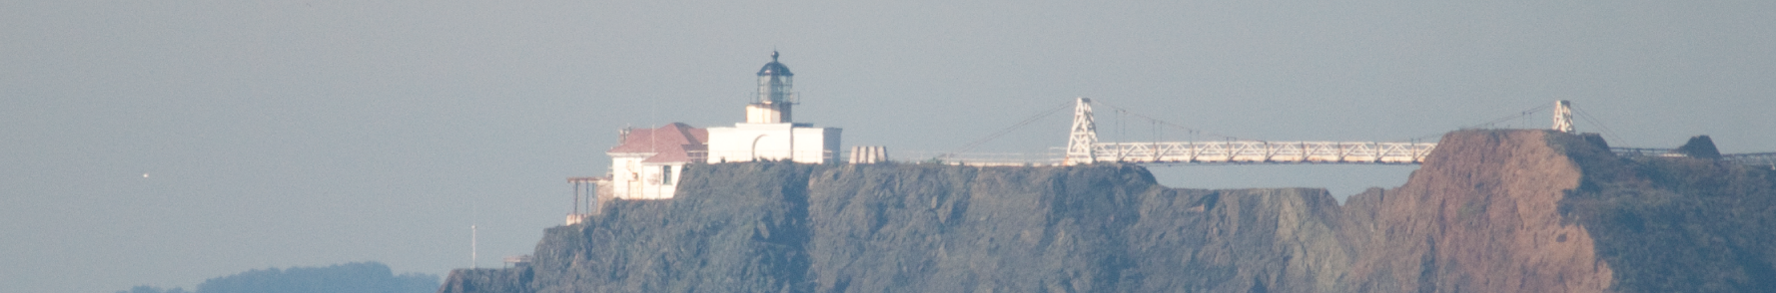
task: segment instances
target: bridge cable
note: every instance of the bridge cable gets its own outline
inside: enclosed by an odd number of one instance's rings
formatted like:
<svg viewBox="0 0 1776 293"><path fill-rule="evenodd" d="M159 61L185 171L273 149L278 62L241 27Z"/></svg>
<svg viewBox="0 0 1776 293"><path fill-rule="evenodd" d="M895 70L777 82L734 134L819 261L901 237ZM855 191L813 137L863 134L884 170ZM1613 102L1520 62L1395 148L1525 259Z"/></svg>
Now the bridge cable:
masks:
<svg viewBox="0 0 1776 293"><path fill-rule="evenodd" d="M1471 129L1493 127L1502 122L1527 117L1530 115L1540 113L1550 106L1545 104L1540 106L1527 109L1521 111L1517 114L1504 116L1487 122L1476 124L1461 126L1457 129ZM1408 138L1409 141L1417 141L1425 139L1440 137L1448 132L1439 132L1441 133L1429 134ZM1527 122L1523 127L1528 128Z"/></svg>
<svg viewBox="0 0 1776 293"><path fill-rule="evenodd" d="M1188 127L1176 124L1134 112L1130 111L1125 108L1114 105L1101 100L1093 100L1093 103L1100 104L1130 115L1142 118L1153 122L1157 124L1184 130L1189 134L1202 134L1232 140L1242 140L1234 136L1210 132L1205 132L1201 130Z"/></svg>
<svg viewBox="0 0 1776 293"><path fill-rule="evenodd" d="M1496 127L1498 123L1506 122L1510 120L1516 119L1539 113L1549 107L1548 105L1543 105L1537 107L1522 111L1518 114L1504 117L1484 123L1463 127L1464 128ZM1525 123L1524 128L1528 127L1527 123Z"/></svg>
<svg viewBox="0 0 1776 293"><path fill-rule="evenodd" d="M1601 129L1604 135L1608 136L1609 140L1616 141L1619 143L1626 144L1627 142L1615 134L1613 130L1612 130L1595 118L1590 115L1580 108L1574 107L1573 110L1583 119Z"/></svg>
<svg viewBox="0 0 1776 293"><path fill-rule="evenodd" d="M1027 118L1009 127L1000 130L989 135L982 139L971 142L961 147L956 150L939 156L941 158L945 157L952 158L963 152L968 151L985 143L1009 133L1012 131L1027 125L1058 112L1067 109L1073 105L1072 101L1059 104L1057 107Z"/></svg>

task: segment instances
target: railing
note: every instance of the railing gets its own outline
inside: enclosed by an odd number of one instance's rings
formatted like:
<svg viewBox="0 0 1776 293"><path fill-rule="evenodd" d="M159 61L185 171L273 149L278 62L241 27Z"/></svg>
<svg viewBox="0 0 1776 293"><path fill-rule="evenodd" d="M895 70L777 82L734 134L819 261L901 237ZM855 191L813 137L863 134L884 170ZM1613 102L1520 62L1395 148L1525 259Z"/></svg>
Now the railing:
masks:
<svg viewBox="0 0 1776 293"><path fill-rule="evenodd" d="M1394 142L1348 142L1310 141L1288 142L1246 141L1214 141L1210 142L1172 142L1100 143L1092 145L1096 162L1179 164L1307 164L1328 163L1351 164L1421 164L1436 147L1436 143ZM1064 150L1057 147L1043 153L952 153L915 151L895 152L892 157L895 162L977 166L1059 166L1064 158ZM1745 165L1776 167L1776 152L1766 153L1723 154L1721 159ZM1669 148L1631 148L1617 147L1610 150L1621 156L1683 156ZM850 151L841 151L841 156L848 156Z"/></svg>
<svg viewBox="0 0 1776 293"><path fill-rule="evenodd" d="M1776 170L1776 152L1760 153L1721 154L1721 160L1743 165L1756 166L1767 166ZM1688 155L1678 152L1672 148L1642 148L1612 147L1610 150L1619 156L1628 157L1684 157Z"/></svg>
<svg viewBox="0 0 1776 293"><path fill-rule="evenodd" d="M1341 142L1319 141L1285 142L1251 141L1212 141L1208 142L1118 142L1093 144L1093 150L1096 162L1167 163L1352 163L1375 164L1421 164L1435 147L1436 143L1392 142Z"/></svg>
<svg viewBox="0 0 1776 293"><path fill-rule="evenodd" d="M1436 143L1390 142L1327 142L1214 141L1210 142L1114 142L1094 144L1092 150L1096 162L1145 163L1239 164L1256 163L1329 163L1362 164L1421 164L1435 147ZM985 166L1045 166L1062 165L1065 157L1064 149L1055 148L1045 153L976 153L956 154L921 152L910 152L906 154L896 154L895 158L923 163L927 162L954 165Z"/></svg>
<svg viewBox="0 0 1776 293"><path fill-rule="evenodd" d="M1627 157L1652 156L1664 157L1683 156L1683 155L1675 152L1675 149L1671 148L1643 148L1621 147L1611 147L1610 150L1617 155Z"/></svg>
<svg viewBox="0 0 1776 293"><path fill-rule="evenodd" d="M1745 165L1758 166L1767 166L1776 171L1776 152L1768 152L1766 153L1754 153L1732 154L1726 154L1722 155L1723 159L1732 162Z"/></svg>

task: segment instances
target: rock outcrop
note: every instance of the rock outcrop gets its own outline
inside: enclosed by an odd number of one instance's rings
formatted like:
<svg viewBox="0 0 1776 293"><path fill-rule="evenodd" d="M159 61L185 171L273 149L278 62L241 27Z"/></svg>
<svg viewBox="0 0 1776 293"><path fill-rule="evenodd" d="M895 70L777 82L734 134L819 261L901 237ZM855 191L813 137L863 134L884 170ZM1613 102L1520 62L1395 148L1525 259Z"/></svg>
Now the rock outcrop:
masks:
<svg viewBox="0 0 1776 293"><path fill-rule="evenodd" d="M1158 185L1144 168L1131 165L986 168L901 164L822 166L768 162L703 165L690 167L675 199L664 201L617 201L583 224L549 228L529 264L501 270L457 270L447 279L442 292L1408 292L1573 292L1766 291L1776 288L1775 260L1776 178L1773 172L1694 158L1618 158L1599 139L1546 131L1481 130L1450 133L1405 186L1354 195L1342 207L1322 189L1174 189Z"/></svg>
<svg viewBox="0 0 1776 293"><path fill-rule="evenodd" d="M1558 205L1568 192L1578 187L1583 174L1569 155L1609 155L1606 147L1591 147L1580 137L1545 131L1471 131L1448 134L1422 166L1402 187L1384 191L1373 190L1351 197L1345 209L1351 219L1345 235L1360 256L1347 275L1346 291L1379 292L1599 292L1609 287L1613 271L1598 259L1592 239L1584 226L1563 222Z"/></svg>

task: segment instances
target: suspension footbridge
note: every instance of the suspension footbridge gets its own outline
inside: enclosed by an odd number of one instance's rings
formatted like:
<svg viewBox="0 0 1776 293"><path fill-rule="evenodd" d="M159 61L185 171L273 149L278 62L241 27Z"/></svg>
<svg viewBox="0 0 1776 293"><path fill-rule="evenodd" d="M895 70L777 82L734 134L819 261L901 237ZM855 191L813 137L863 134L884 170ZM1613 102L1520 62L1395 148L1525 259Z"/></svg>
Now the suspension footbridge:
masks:
<svg viewBox="0 0 1776 293"><path fill-rule="evenodd" d="M1063 165L1089 164L1101 162L1140 163L1346 163L1369 164L1420 164L1435 147L1435 143L1354 141L1270 141L1248 140L1162 142L1101 142L1097 140L1096 125L1090 99L1081 97L1076 100L1075 112Z"/></svg>
<svg viewBox="0 0 1776 293"><path fill-rule="evenodd" d="M1277 141L1238 139L1230 137L1220 140L1198 141L1164 141L1130 142L1100 141L1091 99L1080 97L1071 103L1074 111L1067 145L1063 151L1044 154L969 154L953 152L936 155L932 160L946 164L980 166L1036 166L1055 165L1064 166L1103 163L1175 164L1421 164L1436 147L1436 143L1413 141ZM1574 133L1574 113L1570 101L1561 100L1553 103L1551 127L1554 131ZM1722 154L1720 159L1741 164L1776 167L1776 152L1764 153ZM1624 156L1683 156L1674 149L1660 148L1611 148L1618 154ZM1047 113L1019 122L1018 127L1034 121ZM985 140L990 140L1004 134L1010 129L989 135ZM1523 111L1524 116L1544 108ZM963 148L969 149L981 142L977 141ZM1156 123L1165 123L1148 117Z"/></svg>

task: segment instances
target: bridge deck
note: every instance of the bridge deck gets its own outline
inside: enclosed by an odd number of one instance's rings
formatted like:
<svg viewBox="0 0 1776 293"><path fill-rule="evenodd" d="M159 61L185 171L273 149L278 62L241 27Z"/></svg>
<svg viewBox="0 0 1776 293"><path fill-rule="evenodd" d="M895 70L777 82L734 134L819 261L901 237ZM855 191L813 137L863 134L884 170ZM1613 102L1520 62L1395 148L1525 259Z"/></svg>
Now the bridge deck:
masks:
<svg viewBox="0 0 1776 293"><path fill-rule="evenodd" d="M1112 162L1149 164L1420 164L1435 147L1435 143L1366 142L1295 142L1228 141L1224 142L1181 142L1099 143L1094 145L1097 162ZM1063 155L1057 152L1039 153L981 153L949 154L913 152L903 157L918 160L938 159L943 164L985 167L1006 166L1061 166ZM1721 160L1744 165L1776 167L1776 152L1759 153L1723 154ZM1615 153L1625 157L1648 156L1682 156L1667 148L1612 148Z"/></svg>
<svg viewBox="0 0 1776 293"><path fill-rule="evenodd" d="M1210 141L1206 142L1115 142L1094 144L1095 161L1103 162L1158 163L1341 163L1364 164L1420 164L1436 145L1435 143L1387 142L1290 141L1284 142L1258 141Z"/></svg>
<svg viewBox="0 0 1776 293"><path fill-rule="evenodd" d="M1721 154L1721 160L1749 166L1767 166L1776 170L1776 152L1764 152L1762 153L1751 153ZM1630 157L1682 157L1687 155L1677 152L1675 148L1644 148L1622 147L1612 147L1611 150L1619 156Z"/></svg>
<svg viewBox="0 0 1776 293"><path fill-rule="evenodd" d="M1729 161L1745 165L1760 166L1767 166L1772 169L1776 169L1776 152L1768 152L1764 153L1755 153L1733 154L1723 154L1723 159Z"/></svg>

